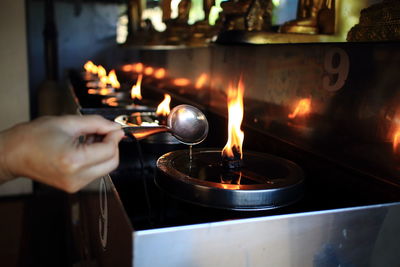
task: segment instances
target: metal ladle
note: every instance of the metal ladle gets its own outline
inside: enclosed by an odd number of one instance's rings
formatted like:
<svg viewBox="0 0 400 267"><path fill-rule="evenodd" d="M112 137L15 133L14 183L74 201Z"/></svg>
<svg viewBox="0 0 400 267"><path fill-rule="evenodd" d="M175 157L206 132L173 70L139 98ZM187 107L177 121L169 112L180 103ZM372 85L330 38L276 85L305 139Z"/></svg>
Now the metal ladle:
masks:
<svg viewBox="0 0 400 267"><path fill-rule="evenodd" d="M152 135L164 132L169 132L182 143L190 145L200 144L207 136L209 128L207 119L203 113L198 109L192 106L184 104L185 105L180 105L173 108L167 118L167 126L130 126L123 123L120 119L116 118L115 121L121 123L123 129L126 134L132 134L138 141Z"/></svg>

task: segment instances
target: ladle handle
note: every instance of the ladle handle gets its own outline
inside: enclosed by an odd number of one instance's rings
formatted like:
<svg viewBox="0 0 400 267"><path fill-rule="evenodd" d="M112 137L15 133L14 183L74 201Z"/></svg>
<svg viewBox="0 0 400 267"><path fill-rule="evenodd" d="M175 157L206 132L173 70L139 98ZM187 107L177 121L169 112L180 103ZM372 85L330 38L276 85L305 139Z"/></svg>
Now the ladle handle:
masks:
<svg viewBox="0 0 400 267"><path fill-rule="evenodd" d="M138 140L140 140L152 135L159 133L165 132L169 132L170 130L168 127L164 126L129 126L121 128L125 131L125 135L132 135Z"/></svg>

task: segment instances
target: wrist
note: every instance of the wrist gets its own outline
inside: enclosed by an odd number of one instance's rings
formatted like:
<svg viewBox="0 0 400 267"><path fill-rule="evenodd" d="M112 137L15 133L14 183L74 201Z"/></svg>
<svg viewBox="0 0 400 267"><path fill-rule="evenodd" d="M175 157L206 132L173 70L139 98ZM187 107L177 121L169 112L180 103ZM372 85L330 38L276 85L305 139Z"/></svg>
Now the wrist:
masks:
<svg viewBox="0 0 400 267"><path fill-rule="evenodd" d="M7 137L8 139L11 133L9 131L11 130L8 130L0 132L0 184L13 179L17 177L11 171L8 157L10 152L7 148Z"/></svg>

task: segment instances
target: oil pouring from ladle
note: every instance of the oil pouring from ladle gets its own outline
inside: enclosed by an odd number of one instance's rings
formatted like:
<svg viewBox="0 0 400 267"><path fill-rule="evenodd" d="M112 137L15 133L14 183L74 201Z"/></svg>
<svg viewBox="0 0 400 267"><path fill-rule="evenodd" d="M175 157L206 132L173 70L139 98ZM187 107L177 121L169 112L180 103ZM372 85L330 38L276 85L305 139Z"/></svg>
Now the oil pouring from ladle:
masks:
<svg viewBox="0 0 400 267"><path fill-rule="evenodd" d="M208 122L204 114L198 108L185 104L184 105L180 105L173 108L167 118L167 125L153 126L131 126L116 120L117 122L121 123L123 129L126 135L133 135L138 141L152 135L164 132L169 132L178 140L182 143L189 145L193 145L201 143L208 135L209 127Z"/></svg>

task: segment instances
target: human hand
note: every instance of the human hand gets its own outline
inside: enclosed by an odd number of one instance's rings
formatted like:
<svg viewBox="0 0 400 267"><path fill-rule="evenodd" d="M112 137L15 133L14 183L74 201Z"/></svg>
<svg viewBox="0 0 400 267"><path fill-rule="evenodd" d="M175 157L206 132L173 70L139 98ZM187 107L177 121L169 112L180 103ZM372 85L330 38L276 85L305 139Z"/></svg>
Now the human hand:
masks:
<svg viewBox="0 0 400 267"><path fill-rule="evenodd" d="M120 126L97 115L79 116L73 115L54 117L42 117L33 121L20 124L0 133L0 180L6 181L19 176L24 176L68 192L74 193L95 179L107 174L116 168L119 163L118 143L124 135ZM105 136L98 142L79 142L80 136L92 136L97 135Z"/></svg>

